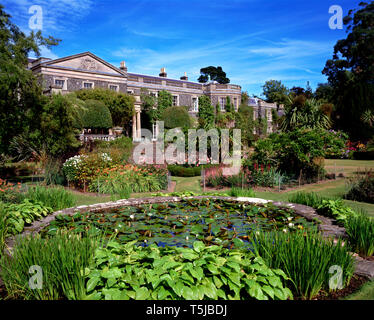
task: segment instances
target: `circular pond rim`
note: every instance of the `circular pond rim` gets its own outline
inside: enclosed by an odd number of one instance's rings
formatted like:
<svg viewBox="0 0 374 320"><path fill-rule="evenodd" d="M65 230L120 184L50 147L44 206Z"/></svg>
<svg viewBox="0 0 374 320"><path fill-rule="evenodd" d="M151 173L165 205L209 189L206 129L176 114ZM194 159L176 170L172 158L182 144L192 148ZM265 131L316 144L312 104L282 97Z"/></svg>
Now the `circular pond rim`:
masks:
<svg viewBox="0 0 374 320"><path fill-rule="evenodd" d="M189 197L158 197L136 198L125 199L112 202L101 203L70 208L57 211L38 221L34 221L32 225L26 227L22 233L11 237L7 238L5 242L5 249L10 253L15 243L17 237L21 237L32 234L36 234L49 225L54 220L57 215L73 215L78 212L93 212L114 209L129 206L135 206L147 204L165 203L178 202L189 199L193 200L202 199L212 199L245 203L253 205L270 203L280 208L289 208L294 209L295 213L309 221L316 222L319 230L325 238L347 238L345 228L337 225L335 220L318 214L315 209L304 205L285 202L281 202L256 198L233 197L217 196L191 196ZM355 262L355 274L361 275L374 280L374 261L368 261L354 254ZM2 281L0 280L0 286Z"/></svg>
<svg viewBox="0 0 374 320"><path fill-rule="evenodd" d="M113 209L130 206L137 206L147 204L153 204L179 202L186 200L193 200L206 199L221 200L254 205L262 205L270 203L275 206L281 208L289 208L294 210L296 214L303 217L307 220L317 223L319 231L326 237L341 238L345 238L346 236L345 228L337 225L334 219L328 218L317 214L316 210L310 207L304 205L268 200L257 198L234 197L218 196L191 196L189 197L158 197L136 198L124 199L110 202L79 206L65 209L54 212L41 220L35 221L29 226L25 227L22 233L8 238L6 240L6 245L9 249L13 247L16 237L38 233L50 224L55 219L57 215L67 215L71 216L78 212L94 212Z"/></svg>

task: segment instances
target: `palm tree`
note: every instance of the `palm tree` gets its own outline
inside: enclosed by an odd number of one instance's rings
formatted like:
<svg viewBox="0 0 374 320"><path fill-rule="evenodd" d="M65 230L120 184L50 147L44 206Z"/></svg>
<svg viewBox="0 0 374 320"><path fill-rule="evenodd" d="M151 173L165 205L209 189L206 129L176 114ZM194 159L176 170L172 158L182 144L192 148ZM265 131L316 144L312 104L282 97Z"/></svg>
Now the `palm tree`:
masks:
<svg viewBox="0 0 374 320"><path fill-rule="evenodd" d="M330 119L327 115L323 113L321 109L322 103L313 98L311 99L307 99L303 96L297 96L294 98L288 96L285 105L285 114L280 124L281 131L291 131L297 129L326 129L330 128L332 123Z"/></svg>

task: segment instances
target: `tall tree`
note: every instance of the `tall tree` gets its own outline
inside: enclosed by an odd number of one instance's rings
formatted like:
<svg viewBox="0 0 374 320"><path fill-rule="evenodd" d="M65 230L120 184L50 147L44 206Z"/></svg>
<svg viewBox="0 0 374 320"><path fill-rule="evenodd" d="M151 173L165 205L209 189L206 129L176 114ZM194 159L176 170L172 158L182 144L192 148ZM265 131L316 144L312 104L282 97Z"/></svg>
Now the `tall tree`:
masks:
<svg viewBox="0 0 374 320"><path fill-rule="evenodd" d="M201 68L200 70L201 76L197 80L201 83L206 83L209 81L215 81L219 83L220 84L226 84L230 83L230 79L228 78L227 77L221 66L216 67L212 66L208 66L210 67Z"/></svg>
<svg viewBox="0 0 374 320"><path fill-rule="evenodd" d="M40 55L40 47L43 46L49 48L54 45L57 45L59 41L51 37L46 38L42 36L41 32L32 32L28 35L22 32L16 25L11 22L11 16L4 11L4 7L0 4L0 153L8 153L11 139L27 128L36 118L35 114L40 112L43 101L41 89L31 71L27 69L28 61L28 56L33 52L38 58Z"/></svg>
<svg viewBox="0 0 374 320"><path fill-rule="evenodd" d="M354 10L350 10L348 15L344 19L344 23L348 34L346 38L338 41L334 48L333 58L327 61L324 70L321 72L328 77L328 81L334 90L333 97L333 102L336 109L333 116L338 127L350 133L351 138L356 139L369 139L374 133L374 129L360 119L366 110L374 111L374 3L372 0L370 4L361 2L358 9Z"/></svg>
<svg viewBox="0 0 374 320"><path fill-rule="evenodd" d="M211 100L206 96L204 95L199 97L199 109L198 113L199 121L199 127L204 128L202 129L208 130L214 127L215 117L214 107L211 104Z"/></svg>
<svg viewBox="0 0 374 320"><path fill-rule="evenodd" d="M268 80L270 81L266 81L263 87L263 94L266 98L267 101L272 103L283 104L287 101L287 98L290 92L288 88L281 83L281 81L273 80Z"/></svg>

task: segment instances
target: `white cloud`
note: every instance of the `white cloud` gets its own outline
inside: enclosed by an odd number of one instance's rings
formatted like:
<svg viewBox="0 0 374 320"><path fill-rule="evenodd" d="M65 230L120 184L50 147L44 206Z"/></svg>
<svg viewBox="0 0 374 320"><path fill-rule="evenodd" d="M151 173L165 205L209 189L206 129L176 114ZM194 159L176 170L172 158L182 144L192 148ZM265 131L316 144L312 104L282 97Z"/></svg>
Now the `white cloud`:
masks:
<svg viewBox="0 0 374 320"><path fill-rule="evenodd" d="M19 21L20 25L24 28L28 26L28 22L31 16L28 11L31 6L36 5L42 6L43 14L43 31L49 32L52 31L65 31L74 28L79 24L79 20L88 14L94 4L94 0L40 0L36 2L33 0L6 0L4 2L6 11L9 12L8 7L13 8L11 14L15 19Z"/></svg>

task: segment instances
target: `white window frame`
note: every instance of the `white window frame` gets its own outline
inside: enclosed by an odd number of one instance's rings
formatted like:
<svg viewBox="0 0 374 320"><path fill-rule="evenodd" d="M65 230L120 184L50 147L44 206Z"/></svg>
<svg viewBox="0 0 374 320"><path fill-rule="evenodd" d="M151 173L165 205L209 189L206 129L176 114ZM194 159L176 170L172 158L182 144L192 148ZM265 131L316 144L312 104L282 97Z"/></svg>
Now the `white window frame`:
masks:
<svg viewBox="0 0 374 320"><path fill-rule="evenodd" d="M198 111L199 113L199 98L197 96L193 96L191 97L192 105L192 111L197 113ZM196 99L196 104L194 104L194 99Z"/></svg>
<svg viewBox="0 0 374 320"><path fill-rule="evenodd" d="M129 89L131 90L127 89L127 94L129 94L133 95L134 94L134 90Z"/></svg>
<svg viewBox="0 0 374 320"><path fill-rule="evenodd" d="M179 95L177 95L173 94L172 96L173 100L172 101L172 105L175 106L179 106ZM176 97L176 104L174 105L174 97Z"/></svg>
<svg viewBox="0 0 374 320"><path fill-rule="evenodd" d="M56 85L56 81L60 80L63 81L64 81L64 86L63 84L62 90L67 90L67 78L58 77L54 77L53 80L54 85Z"/></svg>
<svg viewBox="0 0 374 320"><path fill-rule="evenodd" d="M220 97L220 109L221 111L225 111L226 97Z"/></svg>
<svg viewBox="0 0 374 320"><path fill-rule="evenodd" d="M82 89L94 89L94 82L90 81L86 80L88 81L83 81L82 84ZM88 84L92 84L92 87L90 88L86 88L85 86L86 82Z"/></svg>
<svg viewBox="0 0 374 320"><path fill-rule="evenodd" d="M108 89L113 90L111 91L119 92L119 85L115 84L108 84ZM116 87L116 89L115 90L110 88L112 87Z"/></svg>
<svg viewBox="0 0 374 320"><path fill-rule="evenodd" d="M158 91L150 91L150 95L157 98L158 96Z"/></svg>
<svg viewBox="0 0 374 320"><path fill-rule="evenodd" d="M238 111L238 98L237 97L233 97L233 102L235 111Z"/></svg>

